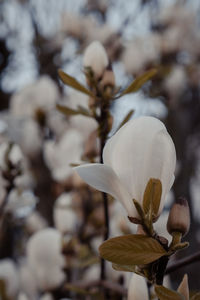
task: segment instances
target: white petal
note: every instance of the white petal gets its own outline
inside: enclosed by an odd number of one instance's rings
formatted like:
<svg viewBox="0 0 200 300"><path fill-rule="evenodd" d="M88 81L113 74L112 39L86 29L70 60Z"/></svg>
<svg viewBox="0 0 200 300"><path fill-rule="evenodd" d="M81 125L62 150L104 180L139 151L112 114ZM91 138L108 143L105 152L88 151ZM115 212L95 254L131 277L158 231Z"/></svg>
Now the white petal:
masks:
<svg viewBox="0 0 200 300"><path fill-rule="evenodd" d="M91 186L97 189L98 190L109 194L115 198L122 202L127 211L129 216L137 216L137 214L133 203L130 195L124 187L115 173L110 167L102 164L93 163L95 164L88 164L73 168L78 172L78 173L83 180Z"/></svg>
<svg viewBox="0 0 200 300"><path fill-rule="evenodd" d="M147 300L149 299L148 294L147 286L146 281L143 277L135 274L133 274L130 281L128 291L128 300Z"/></svg>
<svg viewBox="0 0 200 300"><path fill-rule="evenodd" d="M103 156L104 162L112 168L116 173L133 198L141 202L143 198L143 194L147 183L150 178L156 178L161 180L163 187L163 200L171 185L175 167L176 157L174 145L163 123L157 119L152 117L139 117L141 118L134 119L126 123L110 140L105 146Z"/></svg>

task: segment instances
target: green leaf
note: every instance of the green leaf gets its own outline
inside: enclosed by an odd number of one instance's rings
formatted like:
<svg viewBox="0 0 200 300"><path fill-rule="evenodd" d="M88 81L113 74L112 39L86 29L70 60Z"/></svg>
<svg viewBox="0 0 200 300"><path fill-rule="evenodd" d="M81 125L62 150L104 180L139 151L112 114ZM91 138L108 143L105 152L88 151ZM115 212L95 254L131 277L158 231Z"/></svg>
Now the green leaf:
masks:
<svg viewBox="0 0 200 300"><path fill-rule="evenodd" d="M192 297L191 300L200 300L200 292L195 293Z"/></svg>
<svg viewBox="0 0 200 300"><path fill-rule="evenodd" d="M94 96L91 91L90 91L80 83L73 77L64 72L60 69L58 71L59 76L63 83L73 88L74 89L79 91L90 96Z"/></svg>
<svg viewBox="0 0 200 300"><path fill-rule="evenodd" d="M134 110L130 110L127 114L123 120L120 124L117 130L115 131L118 131L123 125L129 121L132 116L134 112Z"/></svg>
<svg viewBox="0 0 200 300"><path fill-rule="evenodd" d="M79 107L77 110L75 109L70 108L66 106L64 106L57 104L56 107L59 111L65 115L69 116L72 115L83 115L88 117L92 117L90 113L90 112L85 109L83 111L83 109Z"/></svg>
<svg viewBox="0 0 200 300"><path fill-rule="evenodd" d="M138 266L132 265L126 265L114 264L113 262L112 267L113 269L119 271L132 272L136 272L136 267Z"/></svg>
<svg viewBox="0 0 200 300"><path fill-rule="evenodd" d="M163 286L161 286L157 285L156 287L155 285L155 292L159 299L160 300L185 300L185 297L179 293L175 291L169 289Z"/></svg>
<svg viewBox="0 0 200 300"><path fill-rule="evenodd" d="M143 208L146 215L149 211L152 211L153 217L156 217L158 213L162 192L162 185L160 180L158 179L151 178L148 182L148 183L145 190L143 200Z"/></svg>
<svg viewBox="0 0 200 300"><path fill-rule="evenodd" d="M152 69L148 71L137 77L121 94L120 97L126 94L137 92L142 86L145 83L153 77L157 72L157 70L156 69Z"/></svg>
<svg viewBox="0 0 200 300"><path fill-rule="evenodd" d="M112 238L104 242L99 248L99 252L101 257L115 264L126 265L135 265L148 264L154 261L167 254L163 247L154 239L150 237L143 235L133 235L129 234L129 235L120 236L118 237Z"/></svg>

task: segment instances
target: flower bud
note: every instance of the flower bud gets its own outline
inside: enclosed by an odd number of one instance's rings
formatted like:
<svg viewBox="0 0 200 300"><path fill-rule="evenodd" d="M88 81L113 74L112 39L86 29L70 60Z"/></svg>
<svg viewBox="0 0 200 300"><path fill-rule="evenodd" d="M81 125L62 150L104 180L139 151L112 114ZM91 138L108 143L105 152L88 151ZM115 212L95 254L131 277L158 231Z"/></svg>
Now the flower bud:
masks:
<svg viewBox="0 0 200 300"><path fill-rule="evenodd" d="M115 85L115 78L114 73L111 67L110 67L106 69L103 75L102 79L100 83L103 89L104 89L109 86L109 87L113 88Z"/></svg>
<svg viewBox="0 0 200 300"><path fill-rule="evenodd" d="M190 225L190 215L189 208L187 200L183 198L179 198L177 202L173 204L173 205L170 211L167 224L167 229L170 234L171 234L174 232L178 232L182 234L182 236L186 235L189 229Z"/></svg>
<svg viewBox="0 0 200 300"><path fill-rule="evenodd" d="M103 46L99 41L93 41L86 49L83 58L83 64L86 69L89 68L91 68L96 78L98 79L102 76L104 71L107 67L109 63L108 57L104 47Z"/></svg>

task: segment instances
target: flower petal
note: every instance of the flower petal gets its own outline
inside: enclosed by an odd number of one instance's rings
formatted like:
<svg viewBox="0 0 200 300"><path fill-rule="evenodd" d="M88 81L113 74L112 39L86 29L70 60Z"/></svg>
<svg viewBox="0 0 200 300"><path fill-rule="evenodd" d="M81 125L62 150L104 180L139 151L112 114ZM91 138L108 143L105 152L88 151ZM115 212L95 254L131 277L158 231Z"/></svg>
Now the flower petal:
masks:
<svg viewBox="0 0 200 300"><path fill-rule="evenodd" d="M147 300L149 299L147 286L145 278L141 276L137 275L133 273L133 274L129 283L128 292L128 300Z"/></svg>
<svg viewBox="0 0 200 300"><path fill-rule="evenodd" d="M78 173L81 178L87 183L98 190L109 194L120 201L123 204L127 211L129 216L136 216L137 214L136 210L131 197L123 185L120 181L118 177L112 169L111 167L101 164L95 163L93 164L88 164L80 166L74 168Z"/></svg>
<svg viewBox="0 0 200 300"><path fill-rule="evenodd" d="M150 178L160 179L162 183L163 191L161 202L161 209L163 205L162 199L164 199L171 186L176 160L175 148L173 142L166 129L163 123L157 119L152 117L139 117L141 118L134 119L126 123L106 144L103 155L104 163L110 166L116 173L133 198L137 200L141 203L143 198L143 194L147 183Z"/></svg>

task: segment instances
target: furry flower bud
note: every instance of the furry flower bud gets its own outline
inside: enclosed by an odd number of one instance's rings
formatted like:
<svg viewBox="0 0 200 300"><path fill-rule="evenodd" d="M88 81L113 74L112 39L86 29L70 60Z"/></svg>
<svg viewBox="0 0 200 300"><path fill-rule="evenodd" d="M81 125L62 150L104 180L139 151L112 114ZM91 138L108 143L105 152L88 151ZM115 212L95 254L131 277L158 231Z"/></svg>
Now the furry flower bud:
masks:
<svg viewBox="0 0 200 300"><path fill-rule="evenodd" d="M91 68L96 78L98 79L102 76L104 71L107 67L109 63L108 57L104 47L103 46L99 41L93 41L86 49L83 58L83 64L85 68Z"/></svg>
<svg viewBox="0 0 200 300"><path fill-rule="evenodd" d="M170 234L171 234L174 232L179 232L183 235L182 236L186 235L189 229L190 225L190 215L189 208L187 200L183 198L179 198L177 202L173 204L173 205L170 211L167 224L167 229Z"/></svg>

